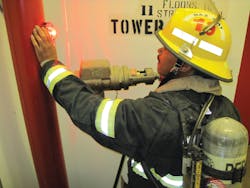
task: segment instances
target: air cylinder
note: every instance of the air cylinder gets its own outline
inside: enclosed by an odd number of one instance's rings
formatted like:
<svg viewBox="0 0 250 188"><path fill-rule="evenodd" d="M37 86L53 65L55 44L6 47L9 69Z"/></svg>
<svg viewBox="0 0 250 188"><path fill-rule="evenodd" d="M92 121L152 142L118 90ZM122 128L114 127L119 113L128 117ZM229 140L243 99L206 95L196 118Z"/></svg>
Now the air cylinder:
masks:
<svg viewBox="0 0 250 188"><path fill-rule="evenodd" d="M222 117L224 118L219 118L212 121L208 124L205 127L202 139L203 146L203 150L205 158L203 161L203 170L202 174L204 186L202 187L213 188L241 188L242 184L241 182L244 175L246 169L246 165L248 144L248 134L247 130L244 125L237 121L231 118L227 117Z"/></svg>

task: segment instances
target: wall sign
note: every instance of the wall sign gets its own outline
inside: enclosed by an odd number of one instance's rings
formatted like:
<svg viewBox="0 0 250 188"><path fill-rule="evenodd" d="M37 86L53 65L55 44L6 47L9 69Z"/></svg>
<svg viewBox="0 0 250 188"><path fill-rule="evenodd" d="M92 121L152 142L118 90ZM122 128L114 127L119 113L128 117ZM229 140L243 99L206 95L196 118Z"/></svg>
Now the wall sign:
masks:
<svg viewBox="0 0 250 188"><path fill-rule="evenodd" d="M164 25L169 19L177 8L196 8L200 7L204 9L213 11L213 7L209 1L197 0L157 0L159 1L153 0L138 0L138 7L135 11L133 16L124 16L120 15L114 16L110 19L110 24L109 24L111 28L112 34L117 35L121 34L124 35L149 35L154 34L156 30L162 29Z"/></svg>

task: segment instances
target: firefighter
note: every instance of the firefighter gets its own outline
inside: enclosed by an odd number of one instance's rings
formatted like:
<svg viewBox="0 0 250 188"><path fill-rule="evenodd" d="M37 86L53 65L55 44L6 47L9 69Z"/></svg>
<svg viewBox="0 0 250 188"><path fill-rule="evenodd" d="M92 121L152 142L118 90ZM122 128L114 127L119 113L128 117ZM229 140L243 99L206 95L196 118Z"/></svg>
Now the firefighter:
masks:
<svg viewBox="0 0 250 188"><path fill-rule="evenodd" d="M154 92L150 92L146 97L134 100L130 99L117 99L113 100L96 95L92 89L70 71L58 60L56 48L46 29L35 25L31 38L37 58L41 65L42 80L55 99L67 112L76 126L94 138L97 142L106 147L123 154L129 157L128 166L128 188L151 188L155 186L177 188L183 186L182 167L183 145L183 139L191 135L194 126L203 106L211 95L215 96L213 101L206 114L202 123L205 124L216 118L228 116L236 120L240 120L237 110L229 99L222 95L222 89L219 81L232 82L232 75L227 63L227 58L231 43L230 31L224 20L211 12L199 9L189 9L177 9L165 27L155 34L164 47L158 49L158 71L161 81L159 86ZM157 185L151 181L152 177L157 181Z"/></svg>

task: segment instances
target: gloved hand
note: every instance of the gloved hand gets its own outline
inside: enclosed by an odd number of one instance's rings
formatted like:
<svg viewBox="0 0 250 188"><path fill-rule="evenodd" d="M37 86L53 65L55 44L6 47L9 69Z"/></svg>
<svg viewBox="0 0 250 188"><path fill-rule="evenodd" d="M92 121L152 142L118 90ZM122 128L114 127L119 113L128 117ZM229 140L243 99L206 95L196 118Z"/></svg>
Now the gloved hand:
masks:
<svg viewBox="0 0 250 188"><path fill-rule="evenodd" d="M31 41L34 47L37 58L40 63L41 67L42 66L47 62L51 60L57 60L57 53L55 45L53 40L49 34L46 28L37 26L35 26L32 33L31 37Z"/></svg>

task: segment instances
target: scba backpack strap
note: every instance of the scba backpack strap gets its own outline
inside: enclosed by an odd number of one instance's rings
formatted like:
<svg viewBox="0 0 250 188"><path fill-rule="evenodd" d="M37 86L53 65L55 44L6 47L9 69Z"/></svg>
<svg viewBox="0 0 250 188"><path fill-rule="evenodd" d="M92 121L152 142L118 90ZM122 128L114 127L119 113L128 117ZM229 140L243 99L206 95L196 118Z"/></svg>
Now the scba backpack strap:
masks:
<svg viewBox="0 0 250 188"><path fill-rule="evenodd" d="M183 174L187 173L189 170L191 174L192 174L190 184L187 188L200 188L201 184L202 161L203 156L202 151L200 147L201 137L201 125L206 113L208 110L213 101L215 96L211 94L206 102L203 107L200 113L195 125L191 136L189 142L184 141L184 152L183 161ZM148 179L154 184L155 188L157 188L161 187L160 183L152 174L149 168L145 162L141 162L141 163L145 173Z"/></svg>
<svg viewBox="0 0 250 188"><path fill-rule="evenodd" d="M212 120L205 125L201 126L204 117L215 96L210 96L203 108L195 125L195 127L189 140L189 142L184 143L183 167L184 187L192 188L209 187L214 187L223 188L230 185L240 186L246 170L246 160L248 144L248 132L244 125L240 122L230 117L219 117Z"/></svg>
<svg viewBox="0 0 250 188"><path fill-rule="evenodd" d="M238 168L233 168L233 170L229 171L225 171L217 170L207 165L204 165L203 163L203 168L202 170L208 175L217 179L224 180L232 180L232 183L241 182L242 180L242 179L246 173L246 166L241 167L243 168L236 169Z"/></svg>
<svg viewBox="0 0 250 188"><path fill-rule="evenodd" d="M203 107L200 113L193 130L191 136L188 142L188 138L184 139L183 148L183 159L182 172L184 177L184 181L185 187L194 188L200 188L201 184L201 180L202 164L203 154L202 149L200 145L201 141L201 125L206 113L209 109L209 108L213 101L215 96L211 94L206 102Z"/></svg>

